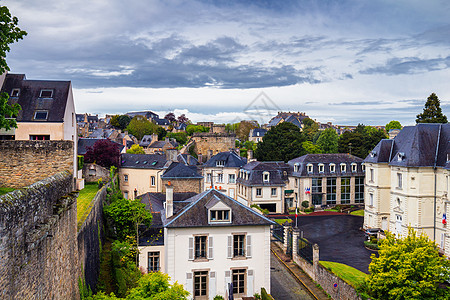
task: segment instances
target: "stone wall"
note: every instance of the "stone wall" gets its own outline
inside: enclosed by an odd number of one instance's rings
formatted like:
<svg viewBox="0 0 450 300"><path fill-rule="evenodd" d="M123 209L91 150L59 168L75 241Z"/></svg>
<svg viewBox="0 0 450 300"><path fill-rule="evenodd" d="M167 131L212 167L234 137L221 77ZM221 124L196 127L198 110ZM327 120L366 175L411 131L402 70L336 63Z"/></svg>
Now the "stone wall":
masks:
<svg viewBox="0 0 450 300"><path fill-rule="evenodd" d="M166 190L165 186L166 186L170 180L171 185L173 186L174 190L175 193L184 192L192 192L199 193L203 191L202 184L202 179L162 179L162 191L164 194Z"/></svg>
<svg viewBox="0 0 450 300"><path fill-rule="evenodd" d="M79 261L79 270L84 272L85 283L88 285L95 294L96 290L96 287L99 275L100 267L100 262L102 247L104 243L104 233L103 204L106 198L108 184L99 191L97 193L93 200L93 206L88 216L79 229L77 237Z"/></svg>
<svg viewBox="0 0 450 300"><path fill-rule="evenodd" d="M60 140L56 141L42 141L12 140L4 141L0 140L0 186L18 188L27 186L60 172L68 170L73 172L73 142Z"/></svg>
<svg viewBox="0 0 450 300"><path fill-rule="evenodd" d="M79 297L77 280L79 276L77 242L76 211L76 193L72 193L73 187L73 177L71 173L66 171L37 182L28 187L0 196L0 299L75 299Z"/></svg>
<svg viewBox="0 0 450 300"><path fill-rule="evenodd" d="M235 148L235 144L236 136L235 134L219 133L194 133L192 139L195 143L195 152L204 156L207 156L208 150L212 150L212 154L214 155L220 152L230 151L230 150Z"/></svg>
<svg viewBox="0 0 450 300"><path fill-rule="evenodd" d="M83 176L86 182L96 182L101 178L104 183L108 182L110 178L110 173L108 169L96 164L92 163L85 163L82 170Z"/></svg>

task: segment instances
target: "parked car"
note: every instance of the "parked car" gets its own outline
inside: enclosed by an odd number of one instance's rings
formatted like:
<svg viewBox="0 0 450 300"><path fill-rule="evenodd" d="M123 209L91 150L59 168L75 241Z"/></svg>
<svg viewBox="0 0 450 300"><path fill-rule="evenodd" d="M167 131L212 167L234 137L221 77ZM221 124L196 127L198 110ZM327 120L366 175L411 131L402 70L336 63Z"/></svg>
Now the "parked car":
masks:
<svg viewBox="0 0 450 300"><path fill-rule="evenodd" d="M370 237L377 237L378 233L379 232L384 233L384 231L382 229L378 228L369 228L365 230L364 234L366 239L369 240L370 240Z"/></svg>

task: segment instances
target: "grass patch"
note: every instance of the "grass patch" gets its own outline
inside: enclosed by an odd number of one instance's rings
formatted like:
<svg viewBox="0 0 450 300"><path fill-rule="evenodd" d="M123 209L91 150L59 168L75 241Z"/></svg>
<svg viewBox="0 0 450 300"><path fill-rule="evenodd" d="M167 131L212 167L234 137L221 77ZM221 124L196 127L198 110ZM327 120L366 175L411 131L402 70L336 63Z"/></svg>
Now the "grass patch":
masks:
<svg viewBox="0 0 450 300"><path fill-rule="evenodd" d="M95 196L98 191L98 184L95 182L91 183L85 183L85 187L81 190L79 191L79 195L77 201L77 220L78 226L79 228L88 215L91 208L91 203Z"/></svg>
<svg viewBox="0 0 450 300"><path fill-rule="evenodd" d="M350 213L351 215L364 216L364 211L362 208L361 210L357 210Z"/></svg>
<svg viewBox="0 0 450 300"><path fill-rule="evenodd" d="M324 211L336 212L340 212L340 209L338 208L332 208L330 209L324 209Z"/></svg>
<svg viewBox="0 0 450 300"><path fill-rule="evenodd" d="M288 223L294 222L290 219L275 219L274 221L280 225L284 224L287 220Z"/></svg>
<svg viewBox="0 0 450 300"><path fill-rule="evenodd" d="M0 188L0 196L13 191L15 190L15 188L1 187Z"/></svg>
<svg viewBox="0 0 450 300"><path fill-rule="evenodd" d="M352 286L357 289L364 285L364 281L368 274L367 274L347 265L339 263L327 261L320 261L321 265L326 268Z"/></svg>

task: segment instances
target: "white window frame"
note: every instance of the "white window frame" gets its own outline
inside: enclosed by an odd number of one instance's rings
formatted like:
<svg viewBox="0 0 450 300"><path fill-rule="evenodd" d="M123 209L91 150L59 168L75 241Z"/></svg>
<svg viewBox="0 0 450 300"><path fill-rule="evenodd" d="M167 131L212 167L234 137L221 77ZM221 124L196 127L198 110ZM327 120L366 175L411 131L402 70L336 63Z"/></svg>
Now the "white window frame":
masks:
<svg viewBox="0 0 450 300"><path fill-rule="evenodd" d="M346 166L348 166L344 163L341 163L340 165L341 173L346 173Z"/></svg>
<svg viewBox="0 0 450 300"><path fill-rule="evenodd" d="M313 165L312 164L308 164L307 167L307 172L309 173L313 173Z"/></svg>
<svg viewBox="0 0 450 300"><path fill-rule="evenodd" d="M332 163L332 164L329 165L330 173L335 173L336 171L336 165Z"/></svg>
<svg viewBox="0 0 450 300"><path fill-rule="evenodd" d="M35 110L34 119L35 120L47 120L48 118L48 111L44 110L37 110L36 112ZM43 118L41 118L37 119L36 117L38 113L46 113L46 115L45 119Z"/></svg>
<svg viewBox="0 0 450 300"><path fill-rule="evenodd" d="M42 89L40 90L40 94L39 98L53 98L53 91L54 93L53 89ZM45 92L51 92L51 95L48 97L44 97L41 95Z"/></svg>
<svg viewBox="0 0 450 300"><path fill-rule="evenodd" d="M156 180L155 176L151 176L151 186L155 186L156 184Z"/></svg>
<svg viewBox="0 0 450 300"><path fill-rule="evenodd" d="M16 88L12 89L11 93L11 97L19 97L20 93L20 89L19 88Z"/></svg>
<svg viewBox="0 0 450 300"><path fill-rule="evenodd" d="M263 182L269 182L270 180L270 173L268 172L263 172Z"/></svg>
<svg viewBox="0 0 450 300"><path fill-rule="evenodd" d="M319 173L324 173L324 164L320 164L318 165L319 169Z"/></svg>
<svg viewBox="0 0 450 300"><path fill-rule="evenodd" d="M357 164L356 163L353 163L351 164L352 172L357 172Z"/></svg>
<svg viewBox="0 0 450 300"><path fill-rule="evenodd" d="M228 174L228 183L233 184L237 183L236 182L236 178L235 174Z"/></svg>

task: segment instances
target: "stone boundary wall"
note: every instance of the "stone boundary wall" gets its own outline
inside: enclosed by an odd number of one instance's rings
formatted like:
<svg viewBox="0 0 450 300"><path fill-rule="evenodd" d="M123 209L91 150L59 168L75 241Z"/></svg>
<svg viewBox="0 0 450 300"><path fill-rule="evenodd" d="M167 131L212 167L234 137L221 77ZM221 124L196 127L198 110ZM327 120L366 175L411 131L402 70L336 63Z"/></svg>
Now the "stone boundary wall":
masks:
<svg viewBox="0 0 450 300"><path fill-rule="evenodd" d="M93 206L88 216L78 231L77 240L78 246L79 268L80 272L84 272L84 278L86 283L91 289L95 293L100 270L100 263L102 248L103 243L104 245L104 229L103 204L106 199L107 191L107 187L111 187L109 182L108 184L98 191L93 200Z"/></svg>
<svg viewBox="0 0 450 300"><path fill-rule="evenodd" d="M7 140L7 141L0 140L0 186L16 188L25 187L60 172L68 170L73 172L73 142L64 140L52 141Z"/></svg>
<svg viewBox="0 0 450 300"><path fill-rule="evenodd" d="M84 163L83 170L82 169L83 178L84 178L86 182L96 182L101 178L104 183L106 183L110 178L110 172L108 169L96 164L92 163Z"/></svg>
<svg viewBox="0 0 450 300"><path fill-rule="evenodd" d="M47 178L22 189L0 196L0 299L79 299L78 280L79 275L77 245L76 237L77 233L76 193L72 193L73 187L73 175L68 171Z"/></svg>

